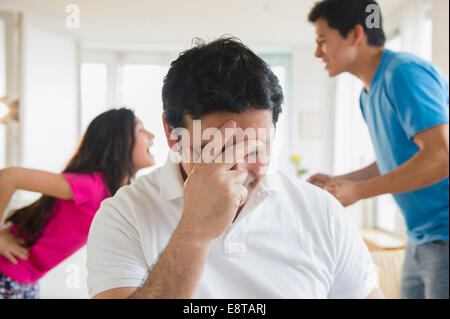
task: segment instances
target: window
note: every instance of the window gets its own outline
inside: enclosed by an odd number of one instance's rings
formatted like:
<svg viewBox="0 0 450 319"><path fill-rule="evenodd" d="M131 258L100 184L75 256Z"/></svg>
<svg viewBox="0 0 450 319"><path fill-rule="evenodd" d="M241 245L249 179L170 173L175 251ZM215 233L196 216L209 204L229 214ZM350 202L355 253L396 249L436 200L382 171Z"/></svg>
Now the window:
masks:
<svg viewBox="0 0 450 319"><path fill-rule="evenodd" d="M142 120L144 125L155 137L151 151L155 158L155 161L158 166L165 162L169 149L166 140L162 122L162 115L163 111L162 100L162 92L163 80L168 71L169 66L165 65L126 64L123 68L123 93L122 100L123 104L132 107L135 111L136 116ZM140 170L139 174L144 174L154 169L154 167Z"/></svg>
<svg viewBox="0 0 450 319"><path fill-rule="evenodd" d="M386 48L391 50L393 51L397 51L397 52L402 50L402 41L400 33L401 32L397 29L387 40L385 46Z"/></svg>
<svg viewBox="0 0 450 319"><path fill-rule="evenodd" d="M106 64L100 63L84 63L81 67L81 101L82 105L81 114L81 130L84 132L89 124L96 116L104 111L106 107L107 87L107 69Z"/></svg>
<svg viewBox="0 0 450 319"><path fill-rule="evenodd" d="M283 90L284 96L284 102L282 106L282 112L279 118L276 129L276 133L271 161L271 168L280 170L287 174L292 173L289 169L291 166L289 159L291 147L290 138L290 125L289 121L290 105L290 92L289 88L290 72L290 55L284 54L274 54L272 55L260 55L271 67L272 71L277 77Z"/></svg>
<svg viewBox="0 0 450 319"><path fill-rule="evenodd" d="M336 90L335 119L334 164L333 175L342 175L366 167L375 161L375 157L371 141L368 130L361 113L359 105L359 98L363 85L361 81L352 75L348 74L342 74L337 77ZM372 216L373 199L368 199L357 203L347 208L346 218L358 227L373 227Z"/></svg>
<svg viewBox="0 0 450 319"><path fill-rule="evenodd" d="M127 107L133 110L136 116L142 120L144 127L156 136L151 150L155 157L157 165L153 167L141 170L138 174L139 176L152 170L164 163L169 149L165 140L161 117L163 111L162 107L161 92L164 77L168 71L169 59L156 59L150 55L140 55L111 52L107 53L92 51L85 52L81 69L81 98L82 102L81 111L81 135L92 120L101 113L109 109L119 107Z"/></svg>
<svg viewBox="0 0 450 319"><path fill-rule="evenodd" d="M384 194L386 195L379 196L375 199L375 203L376 207L375 212L375 227L384 231L392 233L396 233L398 226L396 223L397 220L401 220L401 213L399 208L396 204L394 198L389 194ZM402 40L400 30L396 30L386 41L386 48L395 51L402 51Z"/></svg>
<svg viewBox="0 0 450 319"><path fill-rule="evenodd" d="M421 56L425 59L429 61L432 61L433 51L432 46L433 48L433 22L431 14L431 8L427 7L424 12L423 15L422 26L423 24L423 47Z"/></svg>
<svg viewBox="0 0 450 319"><path fill-rule="evenodd" d="M113 52L109 53L89 51L85 53L81 69L81 99L82 103L81 110L81 135L94 117L112 107L126 106L134 110L137 117L141 119L146 129L153 133L155 137L151 152L155 156L156 166L138 171L138 176L145 174L164 164L169 151L162 123L162 90L163 80L168 71L170 62L176 58L177 54L150 54L142 55L133 53L127 54ZM279 119L274 147L273 162L273 168L283 169L289 167L288 163L290 144L288 131L289 95L288 85L290 66L290 55L267 55L262 57L272 68L279 80L285 95L285 100L282 113Z"/></svg>

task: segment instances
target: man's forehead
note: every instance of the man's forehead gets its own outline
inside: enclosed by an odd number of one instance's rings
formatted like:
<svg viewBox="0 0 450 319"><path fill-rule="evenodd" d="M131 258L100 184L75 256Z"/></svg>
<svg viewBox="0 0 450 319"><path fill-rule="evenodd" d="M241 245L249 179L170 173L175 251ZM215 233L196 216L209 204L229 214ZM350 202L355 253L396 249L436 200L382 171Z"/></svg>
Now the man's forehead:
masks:
<svg viewBox="0 0 450 319"><path fill-rule="evenodd" d="M248 108L245 112L239 113L235 113L224 111L218 111L204 115L198 120L188 117L186 122L188 131L190 130L191 138L194 138L193 144L196 145L200 142L202 146L204 146L213 140L215 135L228 121L233 121L237 124L232 139L231 136L227 145L231 143L238 143L245 140L252 139L257 139L265 143L269 142L274 134L274 130L272 110L262 109L258 109ZM227 137L226 134L232 134L232 130L227 128L223 137ZM195 139L195 134L200 134L200 139Z"/></svg>
<svg viewBox="0 0 450 319"><path fill-rule="evenodd" d="M226 147L246 140L256 139L266 144L270 143L274 138L275 130L273 126L265 127L247 127L243 128L238 125L234 130L231 128L227 128L223 131L219 130L219 128L215 126L211 127L205 126L201 122L202 128L198 129L198 121L193 125L197 127L197 132L200 138L201 139L195 139L195 129L191 131L191 136L194 140L193 141L194 145L196 145L200 142L202 147L219 137L216 135L221 134L219 138L223 138L227 140ZM224 121L219 127L226 123L228 121Z"/></svg>
<svg viewBox="0 0 450 319"><path fill-rule="evenodd" d="M201 127L202 131L207 129L216 128L218 129L222 126L229 121L234 121L237 127L243 130L252 129L258 130L258 128L269 129L273 126L273 116L271 110L260 110L250 109L246 111L241 113L235 113L224 111L219 111L212 113L206 115L197 120L201 122ZM193 128L194 119L190 116L187 125L188 123L188 130Z"/></svg>

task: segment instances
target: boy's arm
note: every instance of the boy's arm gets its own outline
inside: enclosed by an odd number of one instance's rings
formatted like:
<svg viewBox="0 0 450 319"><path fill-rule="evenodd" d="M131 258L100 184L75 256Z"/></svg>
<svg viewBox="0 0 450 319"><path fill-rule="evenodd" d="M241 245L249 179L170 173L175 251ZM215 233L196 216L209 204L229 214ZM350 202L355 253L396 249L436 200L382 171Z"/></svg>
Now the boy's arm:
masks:
<svg viewBox="0 0 450 319"><path fill-rule="evenodd" d="M449 124L442 124L419 133L413 139L420 149L417 154L404 164L388 174L360 183L360 193L361 198L367 198L387 193L395 194L413 191L427 187L441 181L449 176Z"/></svg>

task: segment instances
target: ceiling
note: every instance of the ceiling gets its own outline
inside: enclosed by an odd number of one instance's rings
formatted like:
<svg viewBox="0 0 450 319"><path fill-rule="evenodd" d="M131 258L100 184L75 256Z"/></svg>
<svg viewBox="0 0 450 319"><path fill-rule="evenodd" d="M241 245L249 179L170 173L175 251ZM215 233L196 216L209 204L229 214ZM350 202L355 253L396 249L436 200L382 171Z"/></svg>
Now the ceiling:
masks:
<svg viewBox="0 0 450 319"><path fill-rule="evenodd" d="M307 21L307 15L315 0L202 0L52 0L1 0L0 9L11 9L25 12L26 17L53 30L70 35L83 42L100 45L123 44L147 45L149 44L165 46L176 45L189 45L195 36L210 40L224 34L230 34L236 36L249 45L271 48L285 48L300 45L314 45L314 29ZM72 3L77 4L80 10L80 29L67 29L65 25L66 17L70 14L65 12L66 6ZM379 2L385 16L397 9L405 0L380 0Z"/></svg>

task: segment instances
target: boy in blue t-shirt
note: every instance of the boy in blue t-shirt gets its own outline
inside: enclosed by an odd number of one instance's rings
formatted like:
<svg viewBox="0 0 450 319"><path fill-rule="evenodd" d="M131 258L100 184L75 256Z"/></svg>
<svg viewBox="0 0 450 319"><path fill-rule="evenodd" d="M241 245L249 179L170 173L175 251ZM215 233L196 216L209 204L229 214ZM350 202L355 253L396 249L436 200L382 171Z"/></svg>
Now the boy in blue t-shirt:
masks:
<svg viewBox="0 0 450 319"><path fill-rule="evenodd" d="M393 195L404 216L407 225L408 241L401 281L401 297L406 298L449 298L449 92L448 79L436 66L411 54L394 52L384 48L385 39L379 7L375 0L324 0L316 4L310 12L309 21L315 25L317 46L315 55L323 60L329 75L333 77L346 71L358 77L365 84L360 97L360 106L375 149L376 162L366 168L341 176L332 177L322 174L313 175L308 181L327 189L346 207L362 199L389 193Z"/></svg>

